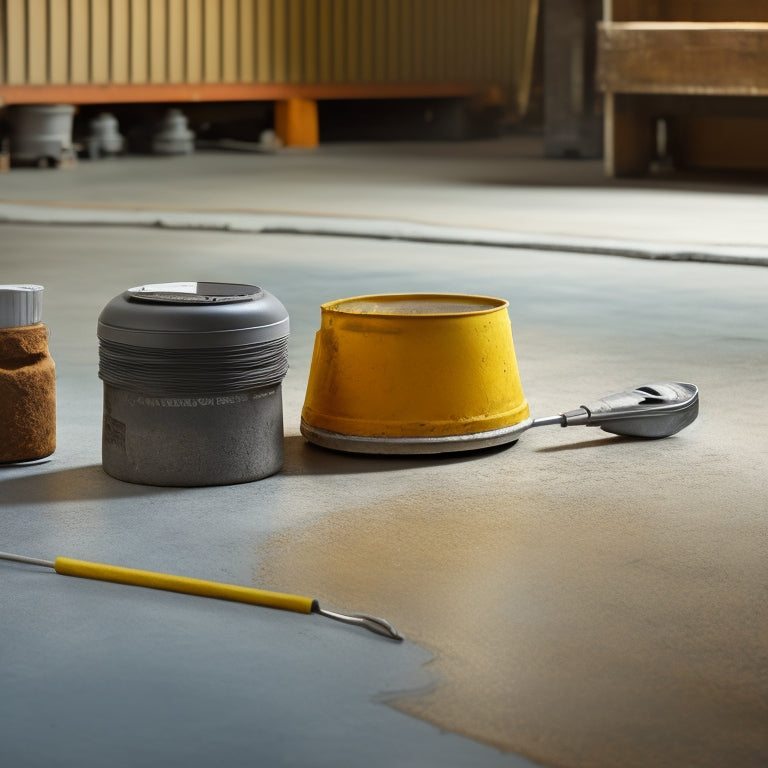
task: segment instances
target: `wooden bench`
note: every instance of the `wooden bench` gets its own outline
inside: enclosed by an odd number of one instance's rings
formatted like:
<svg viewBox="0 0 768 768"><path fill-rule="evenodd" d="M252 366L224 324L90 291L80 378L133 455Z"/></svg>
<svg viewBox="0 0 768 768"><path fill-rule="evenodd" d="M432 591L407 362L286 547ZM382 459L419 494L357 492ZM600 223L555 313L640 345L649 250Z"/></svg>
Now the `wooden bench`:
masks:
<svg viewBox="0 0 768 768"><path fill-rule="evenodd" d="M605 171L610 175L644 174L659 154L658 127L663 123L668 153L677 168L768 169L768 85L768 3L744 0L668 0L664 2L640 2L636 0L605 0L603 21L598 25L597 83L604 94Z"/></svg>

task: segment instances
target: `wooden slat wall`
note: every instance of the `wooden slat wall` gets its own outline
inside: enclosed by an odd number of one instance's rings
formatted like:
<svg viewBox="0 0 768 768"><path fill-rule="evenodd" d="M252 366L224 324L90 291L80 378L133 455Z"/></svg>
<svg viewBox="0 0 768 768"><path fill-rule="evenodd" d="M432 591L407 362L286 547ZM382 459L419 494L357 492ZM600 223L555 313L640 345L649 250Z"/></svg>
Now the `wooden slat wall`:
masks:
<svg viewBox="0 0 768 768"><path fill-rule="evenodd" d="M526 59L530 57L529 22L537 13L538 0L0 0L0 85L63 85L221 83L391 84L404 83L491 83L515 87L525 75Z"/></svg>
<svg viewBox="0 0 768 768"><path fill-rule="evenodd" d="M6 45L7 34L6 33L6 15L5 0L0 0L0 83L6 82L6 56L7 52Z"/></svg>
<svg viewBox="0 0 768 768"><path fill-rule="evenodd" d="M148 63L149 55L148 34L149 30L147 0L132 0L130 4L128 33L130 41L129 60L130 82L141 84L148 82L149 68ZM82 83L84 80L73 80L73 83Z"/></svg>
<svg viewBox="0 0 768 768"><path fill-rule="evenodd" d="M183 80L187 82L201 82L203 78L202 56L201 54L203 42L203 0L184 0L183 7L186 16L185 27L185 63Z"/></svg>
<svg viewBox="0 0 768 768"><path fill-rule="evenodd" d="M26 57L26 12L24 0L5 0L5 24L6 82L14 84L27 82Z"/></svg>
<svg viewBox="0 0 768 768"><path fill-rule="evenodd" d="M129 82L130 74L130 68L129 64L130 56L129 39L125 31L129 29L130 23L130 0L113 0L110 17L110 52L111 56L110 69L110 81L119 84L125 84ZM52 66L54 72L57 68Z"/></svg>

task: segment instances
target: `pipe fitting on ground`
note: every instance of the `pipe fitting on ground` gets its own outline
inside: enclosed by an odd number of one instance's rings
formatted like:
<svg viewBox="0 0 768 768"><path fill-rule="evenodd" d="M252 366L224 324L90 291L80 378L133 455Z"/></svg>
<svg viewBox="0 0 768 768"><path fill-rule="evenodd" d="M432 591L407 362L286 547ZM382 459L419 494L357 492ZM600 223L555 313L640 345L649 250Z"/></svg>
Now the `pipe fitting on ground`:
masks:
<svg viewBox="0 0 768 768"><path fill-rule="evenodd" d="M109 475L128 482L164 486L199 486L232 484L258 480L281 470L283 459L282 381L288 371L287 348L290 320L284 306L271 294L254 285L192 282L140 286L127 290L107 304L98 320L99 372L104 388L102 451L103 468Z"/></svg>

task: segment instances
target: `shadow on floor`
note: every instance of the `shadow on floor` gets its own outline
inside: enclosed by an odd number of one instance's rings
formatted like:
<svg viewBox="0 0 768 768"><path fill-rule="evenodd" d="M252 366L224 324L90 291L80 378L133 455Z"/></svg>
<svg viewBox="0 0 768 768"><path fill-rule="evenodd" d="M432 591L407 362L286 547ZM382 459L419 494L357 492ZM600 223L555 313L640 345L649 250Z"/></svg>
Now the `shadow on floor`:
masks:
<svg viewBox="0 0 768 768"><path fill-rule="evenodd" d="M17 475L22 465L0 466L0 495L5 503L19 505L124 498L176 493L180 488L134 484L118 480L106 474L101 465L93 465L48 471L48 461L25 465L29 474ZM462 464L508 450L514 443L477 450L427 455L380 455L354 454L326 449L310 444L302 436L287 436L284 441L285 455L284 465L279 474L289 476L349 475L412 470L447 464ZM540 449L546 452L591 447L623 441L620 437L563 445ZM12 470L15 476L5 478Z"/></svg>
<svg viewBox="0 0 768 768"><path fill-rule="evenodd" d="M3 477L12 470L18 471L21 465L9 465L0 467L0 496L5 504L14 504L19 505L120 498L129 498L174 491L174 489L132 484L117 480L106 474L100 464L49 471L45 471L47 462L27 465L28 473L21 476Z"/></svg>
<svg viewBox="0 0 768 768"><path fill-rule="evenodd" d="M639 441L648 440L648 438L642 438L618 436L606 436L599 439L595 439L568 443L544 447L536 449L536 453L544 453L583 449L593 448L612 447L625 443L634 443Z"/></svg>
<svg viewBox="0 0 768 768"><path fill-rule="evenodd" d="M285 462L281 474L290 476L307 475L327 475L360 474L379 472L405 471L448 463L455 464L468 462L489 454L504 451L515 443L479 450L427 455L379 455L346 453L318 447L309 443L302 436L294 435L285 437Z"/></svg>

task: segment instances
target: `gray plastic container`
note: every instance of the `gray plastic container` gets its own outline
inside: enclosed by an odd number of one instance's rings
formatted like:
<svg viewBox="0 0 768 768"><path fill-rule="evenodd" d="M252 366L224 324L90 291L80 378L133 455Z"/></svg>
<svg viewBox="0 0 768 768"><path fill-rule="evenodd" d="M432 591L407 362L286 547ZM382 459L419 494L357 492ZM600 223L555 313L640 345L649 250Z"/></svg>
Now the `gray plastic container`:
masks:
<svg viewBox="0 0 768 768"><path fill-rule="evenodd" d="M75 156L72 141L72 131L75 108L71 105L17 105L9 111L9 120L11 131L11 156L14 161L31 162L50 160L57 162Z"/></svg>
<svg viewBox="0 0 768 768"><path fill-rule="evenodd" d="M98 320L99 374L104 383L102 462L106 473L128 482L166 486L199 486L233 484L258 480L279 471L283 463L282 381L287 372L288 313L276 297L256 286L218 283L171 283L131 288L107 303Z"/></svg>

